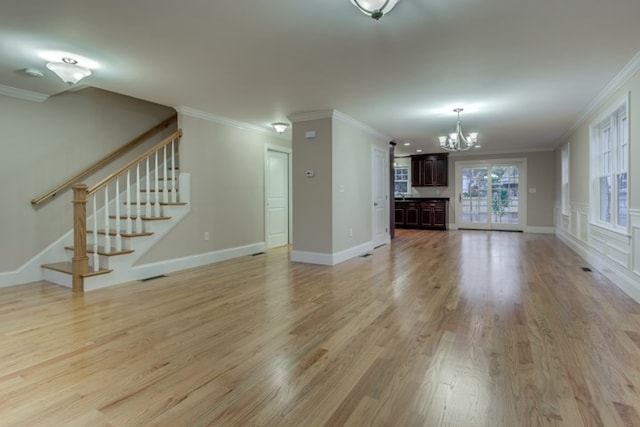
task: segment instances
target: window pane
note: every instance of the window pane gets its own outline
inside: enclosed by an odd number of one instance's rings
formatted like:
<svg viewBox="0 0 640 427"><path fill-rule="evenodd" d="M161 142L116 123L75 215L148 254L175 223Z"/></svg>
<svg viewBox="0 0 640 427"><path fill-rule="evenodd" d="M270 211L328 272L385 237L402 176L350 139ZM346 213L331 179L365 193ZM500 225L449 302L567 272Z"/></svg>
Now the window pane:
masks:
<svg viewBox="0 0 640 427"><path fill-rule="evenodd" d="M607 223L611 223L611 177L605 176L600 178L600 220Z"/></svg>
<svg viewBox="0 0 640 427"><path fill-rule="evenodd" d="M627 173L622 173L617 175L617 222L619 226L623 227L627 227L628 215L628 204L627 200L628 196L627 191Z"/></svg>
<svg viewBox="0 0 640 427"><path fill-rule="evenodd" d="M619 124L619 143L620 147L619 154L619 160L618 171L622 172L624 171L628 171L628 133L627 120L626 115L620 119Z"/></svg>
<svg viewBox="0 0 640 427"><path fill-rule="evenodd" d="M610 129L611 128L607 127L601 130L601 159L602 161L600 175L606 175L611 173L611 148L610 133Z"/></svg>
<svg viewBox="0 0 640 427"><path fill-rule="evenodd" d="M395 182L394 187L394 192L397 193L407 193L407 182Z"/></svg>

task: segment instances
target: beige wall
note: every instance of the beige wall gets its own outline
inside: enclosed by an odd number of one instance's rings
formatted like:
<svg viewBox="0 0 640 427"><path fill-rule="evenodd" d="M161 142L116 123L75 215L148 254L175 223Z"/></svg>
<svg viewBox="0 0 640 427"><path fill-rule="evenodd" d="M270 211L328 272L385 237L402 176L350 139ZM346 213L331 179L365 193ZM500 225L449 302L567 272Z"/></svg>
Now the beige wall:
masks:
<svg viewBox="0 0 640 427"><path fill-rule="evenodd" d="M264 217L264 172L266 149L267 145L290 147L290 143L278 137L239 128L235 126L180 113L179 124L183 131L180 150L180 171L191 174L191 209L187 216L137 262L143 264L202 254L264 242L265 238ZM204 232L210 232L210 240L204 241Z"/></svg>
<svg viewBox="0 0 640 427"><path fill-rule="evenodd" d="M372 188L372 146L377 146L388 152L388 141L371 135L362 129L343 121L334 119L333 138L333 226L332 230L333 238L333 253L372 241L372 207L373 203Z"/></svg>
<svg viewBox="0 0 640 427"><path fill-rule="evenodd" d="M0 220L2 236L0 240L0 273L16 270L72 228L71 194L69 190L61 192L55 199L36 208L31 206L30 200L49 190L149 128L175 113L171 108L92 88L64 93L51 97L42 103L27 101L0 95L0 127L3 132L0 149L3 161L0 170L0 198L2 205ZM84 181L91 184L107 174L105 169Z"/></svg>
<svg viewBox="0 0 640 427"><path fill-rule="evenodd" d="M527 159L527 188L536 188L536 193L531 194L524 188L527 199L527 223L524 227L553 227L553 221L556 173L554 151L501 154L449 155L449 185L445 187L412 187L413 197L450 197L449 223L454 224L456 216L455 207L455 164L459 161L503 159ZM396 158L396 164L410 166L410 158Z"/></svg>
<svg viewBox="0 0 640 427"><path fill-rule="evenodd" d="M292 173L293 189L293 249L302 251L320 253L332 253L332 170L332 135L333 129L331 117L293 123L292 137L293 175ZM307 139L304 133L308 131L316 131L316 137L312 139ZM310 170L314 171L315 177L306 177L305 172Z"/></svg>
<svg viewBox="0 0 640 427"><path fill-rule="evenodd" d="M293 125L293 251L332 255L372 241L372 185L371 180L372 146L376 145L387 151L388 141L369 132L345 116L335 111L327 111L324 117L296 121L294 114ZM316 131L317 137L308 140L304 134L309 131ZM306 170L313 170L315 174L314 178L305 177Z"/></svg>

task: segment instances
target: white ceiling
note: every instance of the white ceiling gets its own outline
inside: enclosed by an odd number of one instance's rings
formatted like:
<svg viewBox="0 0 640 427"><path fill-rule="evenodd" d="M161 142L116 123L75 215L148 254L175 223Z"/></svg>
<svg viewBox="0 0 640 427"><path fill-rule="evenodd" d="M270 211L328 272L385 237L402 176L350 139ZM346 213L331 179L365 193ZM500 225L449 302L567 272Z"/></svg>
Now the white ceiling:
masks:
<svg viewBox="0 0 640 427"><path fill-rule="evenodd" d="M401 0L392 12L377 22L360 13L348 0L153 0L3 0L0 15L0 85L52 95L68 88L44 66L47 51L96 61L94 73L85 84L170 106L185 106L265 128L293 113L334 108L374 128L399 143L412 142L410 149L422 148L426 152L438 151L437 136L455 130L454 107L463 106L462 125L465 132L478 131L482 148L476 152L516 151L555 148L590 104L640 50L640 0ZM44 78L29 77L20 71L28 66L43 70Z"/></svg>

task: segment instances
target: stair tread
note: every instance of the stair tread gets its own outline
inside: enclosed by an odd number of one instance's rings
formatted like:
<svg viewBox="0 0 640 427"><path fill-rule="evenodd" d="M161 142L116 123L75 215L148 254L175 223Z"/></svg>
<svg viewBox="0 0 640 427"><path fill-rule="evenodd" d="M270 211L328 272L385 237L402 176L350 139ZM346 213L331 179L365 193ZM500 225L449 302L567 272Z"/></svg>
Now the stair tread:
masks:
<svg viewBox="0 0 640 427"><path fill-rule="evenodd" d="M162 206L180 206L187 205L187 203L185 202L160 202L158 203ZM141 202L140 205L144 207L148 203L144 202ZM150 205L155 205L156 202L149 202ZM133 205L136 205L136 202L132 202L129 204ZM128 202L124 202L125 206Z"/></svg>
<svg viewBox="0 0 640 427"><path fill-rule="evenodd" d="M98 250L97 251L98 255L111 256L124 255L129 254L134 252L134 250L132 249L124 249L120 251L116 251L112 250L111 252L106 252L104 247L102 246L98 246ZM95 253L94 252L92 245L88 245L87 249L87 253L91 254ZM74 246L65 246L65 249L70 250L74 250Z"/></svg>
<svg viewBox="0 0 640 427"><path fill-rule="evenodd" d="M143 221L152 221L165 220L169 220L173 217L168 216L154 217L150 217L142 216L139 218ZM120 220L125 220L129 218L126 216L120 216ZM130 217L133 221L137 219L137 216L132 216ZM108 218L114 219L117 217L115 216L111 216Z"/></svg>
<svg viewBox="0 0 640 427"><path fill-rule="evenodd" d="M129 238L150 236L154 234L153 232L130 233L127 233L123 231L120 231L120 236ZM114 230L109 230L109 235L112 236L116 236L117 232ZM97 233L102 235L106 234L104 229L99 229ZM87 233L93 233L93 230L87 230Z"/></svg>
<svg viewBox="0 0 640 427"><path fill-rule="evenodd" d="M72 263L67 261L66 262L62 262L46 264L41 265L42 269L43 268L60 272L67 274L72 274ZM91 271L82 275L82 277L89 277L98 275L105 274L112 272L113 271L109 269L101 268L97 271Z"/></svg>

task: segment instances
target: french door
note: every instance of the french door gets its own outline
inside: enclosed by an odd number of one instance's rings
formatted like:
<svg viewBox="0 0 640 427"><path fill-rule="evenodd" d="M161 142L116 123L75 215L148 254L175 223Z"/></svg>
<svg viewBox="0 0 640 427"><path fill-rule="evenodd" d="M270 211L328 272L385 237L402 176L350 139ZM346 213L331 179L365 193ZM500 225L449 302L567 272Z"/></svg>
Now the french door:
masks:
<svg viewBox="0 0 640 427"><path fill-rule="evenodd" d="M523 230L526 222L526 159L512 160L466 161L456 162L456 220L458 228L508 230Z"/></svg>

